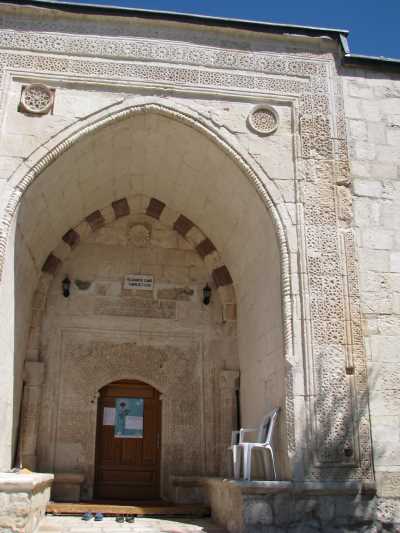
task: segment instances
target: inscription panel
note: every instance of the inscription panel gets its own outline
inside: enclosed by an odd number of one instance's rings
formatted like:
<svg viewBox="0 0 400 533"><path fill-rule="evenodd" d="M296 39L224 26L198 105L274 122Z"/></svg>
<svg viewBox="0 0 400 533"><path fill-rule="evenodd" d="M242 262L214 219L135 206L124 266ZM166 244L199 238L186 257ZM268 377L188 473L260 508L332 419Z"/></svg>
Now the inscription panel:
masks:
<svg viewBox="0 0 400 533"><path fill-rule="evenodd" d="M139 298L127 298L121 299L109 299L97 298L95 305L95 314L99 315L128 316L142 318L169 319L176 319L176 302L163 300L151 300Z"/></svg>

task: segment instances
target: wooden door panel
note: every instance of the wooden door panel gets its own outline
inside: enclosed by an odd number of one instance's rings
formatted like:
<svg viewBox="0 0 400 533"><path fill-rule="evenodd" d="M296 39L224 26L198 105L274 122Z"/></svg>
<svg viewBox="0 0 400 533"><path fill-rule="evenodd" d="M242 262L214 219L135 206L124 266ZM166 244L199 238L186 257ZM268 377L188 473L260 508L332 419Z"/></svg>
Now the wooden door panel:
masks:
<svg viewBox="0 0 400 533"><path fill-rule="evenodd" d="M144 447L143 439L137 439L138 442L128 442L130 441L137 440L135 439L121 439L120 463L121 465L134 467L134 466L143 463L143 445Z"/></svg>
<svg viewBox="0 0 400 533"><path fill-rule="evenodd" d="M110 384L101 390L98 406L98 417L96 447L95 484L94 491L95 498L106 499L121 499L126 500L155 499L159 498L160 457L161 405L158 392L153 387L137 381L127 381ZM144 398L143 415L143 438L137 438L115 437L114 432L114 425L103 425L104 408L115 408L117 398Z"/></svg>
<svg viewBox="0 0 400 533"><path fill-rule="evenodd" d="M129 485L137 483L152 483L155 481L155 477L156 473L151 471L115 470L102 470L101 481L104 482L115 482L118 484L124 484Z"/></svg>

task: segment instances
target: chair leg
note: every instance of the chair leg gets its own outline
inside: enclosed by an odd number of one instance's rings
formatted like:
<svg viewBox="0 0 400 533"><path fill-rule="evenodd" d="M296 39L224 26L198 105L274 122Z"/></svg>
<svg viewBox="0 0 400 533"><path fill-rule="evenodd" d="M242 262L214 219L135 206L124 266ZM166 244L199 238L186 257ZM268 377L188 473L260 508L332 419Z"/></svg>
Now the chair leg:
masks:
<svg viewBox="0 0 400 533"><path fill-rule="evenodd" d="M243 466L244 474L244 479L249 481L251 478L251 461L252 447L247 445L246 444L243 448L244 460L244 468Z"/></svg>
<svg viewBox="0 0 400 533"><path fill-rule="evenodd" d="M264 478L262 479L268 480L269 468L270 464L269 460L269 456L267 453L267 449L262 449L261 451L263 452L262 455L264 467Z"/></svg>
<svg viewBox="0 0 400 533"><path fill-rule="evenodd" d="M240 446L236 445L232 445L233 461L233 475L235 480L239 480L240 478L241 462L241 453Z"/></svg>
<svg viewBox="0 0 400 533"><path fill-rule="evenodd" d="M277 476L276 475L275 461L274 457L274 453L272 447L267 448L269 449L271 456L272 467L273 469L274 480L276 480Z"/></svg>

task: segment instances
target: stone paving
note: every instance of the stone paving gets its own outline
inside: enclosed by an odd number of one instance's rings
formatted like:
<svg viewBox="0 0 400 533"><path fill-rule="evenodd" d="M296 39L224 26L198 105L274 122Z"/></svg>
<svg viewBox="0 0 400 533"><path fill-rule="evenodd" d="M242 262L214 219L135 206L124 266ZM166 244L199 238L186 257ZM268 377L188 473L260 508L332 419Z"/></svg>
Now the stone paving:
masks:
<svg viewBox="0 0 400 533"><path fill-rule="evenodd" d="M123 533L127 532L146 533L227 533L224 529L219 527L209 519L205 518L170 519L156 518L136 518L134 524L116 522L115 517L105 517L101 522L95 522L92 520L88 522L82 521L81 517L61 516L46 516L39 528L37 533Z"/></svg>

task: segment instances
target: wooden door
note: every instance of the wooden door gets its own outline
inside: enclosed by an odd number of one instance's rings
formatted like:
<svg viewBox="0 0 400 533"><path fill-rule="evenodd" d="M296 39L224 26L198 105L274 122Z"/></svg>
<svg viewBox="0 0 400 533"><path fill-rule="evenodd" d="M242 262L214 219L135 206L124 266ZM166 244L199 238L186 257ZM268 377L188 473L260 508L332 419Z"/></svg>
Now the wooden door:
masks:
<svg viewBox="0 0 400 533"><path fill-rule="evenodd" d="M101 389L98 404L94 498L105 500L122 500L129 501L158 499L160 495L160 449L161 427L161 404L158 391L152 387L139 381L119 381L108 385ZM142 410L142 430L140 430L140 413L133 411L138 408ZM130 419L129 407L135 416ZM124 427L129 428L135 427L134 431Z"/></svg>

